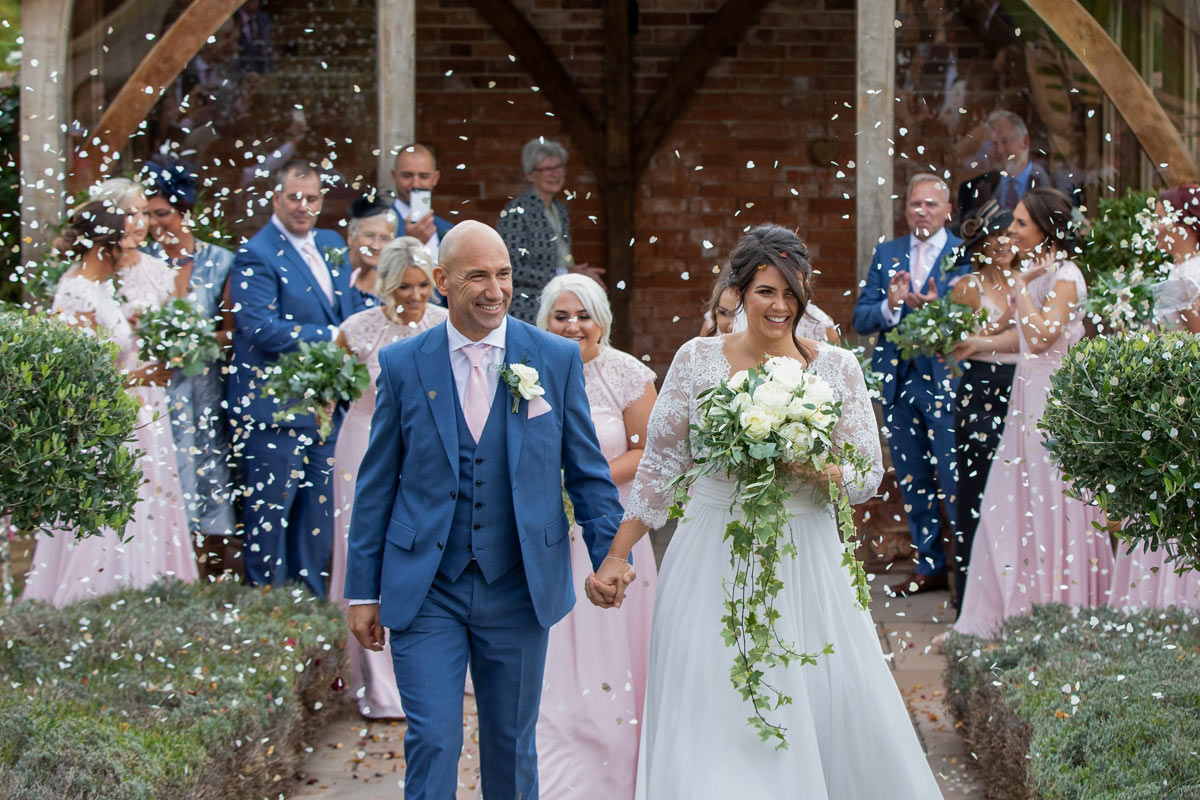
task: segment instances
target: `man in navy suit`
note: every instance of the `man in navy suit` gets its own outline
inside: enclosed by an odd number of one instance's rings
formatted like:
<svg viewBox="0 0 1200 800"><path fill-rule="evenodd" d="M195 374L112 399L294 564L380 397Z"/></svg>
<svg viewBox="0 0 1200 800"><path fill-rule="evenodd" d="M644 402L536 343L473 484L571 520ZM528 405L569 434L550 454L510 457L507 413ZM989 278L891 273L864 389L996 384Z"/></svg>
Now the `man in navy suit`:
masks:
<svg viewBox="0 0 1200 800"><path fill-rule="evenodd" d="M423 242L433 261L437 264L440 241L453 226L450 222L436 215L432 209L419 220L412 220L411 195L412 189L434 190L440 178L440 172L437 168L436 157L431 148L418 142L403 146L396 154L391 174L396 188L396 196L393 200L393 207L399 218L397 236L412 236ZM445 299L435 286L431 299L437 305L446 306Z"/></svg>
<svg viewBox="0 0 1200 800"><path fill-rule="evenodd" d="M281 355L298 347L299 342L334 341L340 322L367 306L364 296L350 284L349 269L332 267L325 258L331 249L345 250L346 243L335 231L314 229L324 198L318 169L302 159L284 163L277 174L271 221L236 253L230 281L237 325L233 343L234 357L227 383L229 415L246 471L247 496L243 500L245 578L249 584L280 585L285 579L301 581L322 598L326 593L324 576L332 553L332 464L336 433L322 442L312 414L275 422L276 400L260 393L266 371Z"/></svg>
<svg viewBox="0 0 1200 800"><path fill-rule="evenodd" d="M902 361L897 347L884 337L905 315L946 293L958 271L953 265L953 249L963 241L946 230L950 212L949 189L938 176L926 173L914 176L909 182L906 197L906 218L911 234L877 245L865 284L856 303L852 324L860 335L877 334L871 367L884 376L881 404L893 463L907 512L912 539L919 553L912 578L890 586L893 592L907 594L947 587L939 499L946 503L950 521L955 519L954 388L947 365L938 359L922 356Z"/></svg>
<svg viewBox="0 0 1200 800"><path fill-rule="evenodd" d="M592 424L578 347L507 315L512 295L512 270L504 240L488 225L466 220L444 238L434 279L448 301L449 321L382 350L370 440L360 468L350 526L345 596L350 600L349 629L366 649L381 650L388 627L397 683L407 717L405 799L442 800L455 797L462 738L462 690L469 665L479 713L483 797L537 800L538 790L535 739L549 628L570 611L575 599L571 569L569 526L563 507L562 486L568 491L595 569L600 567L623 513ZM526 386L540 386L544 393L529 399L513 391L500 372L524 369Z"/></svg>

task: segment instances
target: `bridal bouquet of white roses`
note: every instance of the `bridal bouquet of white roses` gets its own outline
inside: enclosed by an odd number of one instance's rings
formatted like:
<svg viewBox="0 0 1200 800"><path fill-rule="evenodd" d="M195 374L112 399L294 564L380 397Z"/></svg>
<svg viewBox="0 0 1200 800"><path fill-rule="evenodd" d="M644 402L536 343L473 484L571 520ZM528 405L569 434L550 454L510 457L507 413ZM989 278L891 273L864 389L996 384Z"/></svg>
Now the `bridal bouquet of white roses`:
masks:
<svg viewBox="0 0 1200 800"><path fill-rule="evenodd" d="M200 312L194 303L185 298L174 298L159 306L145 309L138 317L136 332L139 339L140 357L146 361L158 361L180 370L185 377L202 374L209 364L218 360L222 353L216 334L215 319Z"/></svg>
<svg viewBox="0 0 1200 800"><path fill-rule="evenodd" d="M785 731L765 718L770 710L790 703L792 699L764 681L766 667L816 663L817 656L833 652L830 644L820 653L798 652L793 644L780 640L776 624L780 614L773 604L782 584L776 570L782 558L797 554L784 503L789 499L788 479L805 479L828 486L844 545L842 563L851 573L858 606L865 609L870 598L864 569L854 556L854 523L849 501L839 483L826 478L828 466L841 466L846 474L867 472L869 464L851 445L835 443L832 435L841 415L841 405L829 384L791 357L774 357L760 367L738 372L699 395L698 421L692 425L693 467L675 481L675 502L671 515L682 518L690 484L703 475L721 474L735 482L733 509L735 516L724 531L736 577L726 589L722 632L727 645L737 650L731 676L734 686L755 710L749 721L764 741L775 737L780 748L786 747Z"/></svg>

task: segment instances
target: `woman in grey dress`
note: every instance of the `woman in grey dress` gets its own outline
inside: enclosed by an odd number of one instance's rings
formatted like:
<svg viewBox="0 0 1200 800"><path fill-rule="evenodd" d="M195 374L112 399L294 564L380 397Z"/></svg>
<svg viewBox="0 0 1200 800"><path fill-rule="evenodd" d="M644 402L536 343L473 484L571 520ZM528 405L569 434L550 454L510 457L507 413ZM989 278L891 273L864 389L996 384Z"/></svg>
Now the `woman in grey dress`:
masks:
<svg viewBox="0 0 1200 800"><path fill-rule="evenodd" d="M167 390L179 471L187 507L188 527L198 541L197 552L202 571L212 576L227 571L240 572L240 546L236 539L231 470L231 444L228 424L222 406L224 357L198 376L186 377L176 371ZM147 246L147 251L167 261L176 270L175 296L189 297L204 314L218 318L218 340L223 348L230 347L235 324L227 282L234 257L229 249L198 239L190 229L190 214L196 202L195 175L182 163L163 160L147 162L143 175L150 212L150 229L154 242Z"/></svg>
<svg viewBox="0 0 1200 800"><path fill-rule="evenodd" d="M569 272L580 272L599 280L604 270L575 262L572 252L569 217L566 205L559 196L565 186L567 151L556 142L539 137L526 143L522 151L522 170L529 185L524 192L511 200L501 212L496 228L506 243L513 272L513 292L509 314L532 324L536 322L542 288L555 276Z"/></svg>

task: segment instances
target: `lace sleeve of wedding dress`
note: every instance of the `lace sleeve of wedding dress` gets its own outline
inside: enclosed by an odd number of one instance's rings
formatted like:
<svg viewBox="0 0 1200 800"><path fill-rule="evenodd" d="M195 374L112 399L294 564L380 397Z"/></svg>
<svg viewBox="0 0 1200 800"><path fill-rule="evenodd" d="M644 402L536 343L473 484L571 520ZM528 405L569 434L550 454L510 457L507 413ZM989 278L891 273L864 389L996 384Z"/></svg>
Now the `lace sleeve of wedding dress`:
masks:
<svg viewBox="0 0 1200 800"><path fill-rule="evenodd" d="M52 308L71 324L79 326L92 335L96 332L92 328L92 321L85 319L88 315L98 315L98 284L81 276L68 276L61 279L57 287L52 303Z"/></svg>
<svg viewBox="0 0 1200 800"><path fill-rule="evenodd" d="M692 339L676 353L648 421L645 451L639 465L623 519L639 519L651 529L661 528L668 520L668 511L674 500L672 481L684 473L693 463L690 442L690 417L696 393L694 388L700 380L697 374L703 360L697 358L698 342L715 340L719 345L719 338L714 340ZM725 375L718 375L715 380L720 380Z"/></svg>
<svg viewBox="0 0 1200 800"><path fill-rule="evenodd" d="M823 346L822 350L836 363L831 379L842 403L842 415L835 428L833 436L835 443L852 445L870 463L870 468L862 473L847 465L843 466L843 485L852 504L862 503L872 497L878 490L883 474L882 453L877 425L860 365L856 357L848 351L832 346Z"/></svg>

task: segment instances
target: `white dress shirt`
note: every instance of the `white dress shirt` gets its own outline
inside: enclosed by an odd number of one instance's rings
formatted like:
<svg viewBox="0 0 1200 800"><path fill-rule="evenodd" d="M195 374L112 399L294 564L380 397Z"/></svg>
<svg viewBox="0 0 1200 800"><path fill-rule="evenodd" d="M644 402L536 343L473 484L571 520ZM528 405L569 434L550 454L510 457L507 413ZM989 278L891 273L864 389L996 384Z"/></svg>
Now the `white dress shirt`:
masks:
<svg viewBox="0 0 1200 800"><path fill-rule="evenodd" d="M406 231L410 221L410 217L412 212L410 206L398 197L394 199L393 206L396 211L405 225ZM437 261L439 246L439 237L435 226L435 229L429 240L425 242L425 248L433 259L433 263L437 265Z"/></svg>
<svg viewBox="0 0 1200 800"><path fill-rule="evenodd" d="M456 329L448 318L446 324L451 368L459 400L460 408L465 406L465 394L472 367L468 356L463 352L463 348L474 343ZM494 400L499 383L499 373L504 364L507 316L500 326L478 342L492 346L485 354L482 362L485 369L489 398L489 407ZM349 605L358 605L375 604L379 600L355 599L346 598Z"/></svg>
<svg viewBox="0 0 1200 800"><path fill-rule="evenodd" d="M947 230L943 227L923 242L913 234L909 234L909 262L910 286L913 291L923 293L938 256L946 245L948 237ZM900 321L903 309L892 309L886 294L881 306L884 318L890 326L896 326ZM920 249L923 245L927 249L922 259Z"/></svg>
<svg viewBox="0 0 1200 800"><path fill-rule="evenodd" d="M278 217L273 214L270 221L292 246L303 262L312 269L304 255L303 249L307 245L311 246L326 267L327 273L323 282L320 276L314 275L320 285L327 281L330 287L333 287L332 274L319 249L316 248L315 239L315 232L311 230L302 238L295 235L285 227ZM338 326L331 326L331 341L336 341L338 333Z"/></svg>

